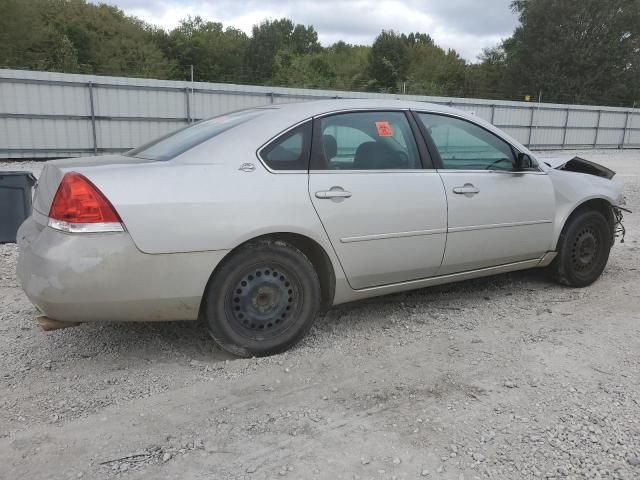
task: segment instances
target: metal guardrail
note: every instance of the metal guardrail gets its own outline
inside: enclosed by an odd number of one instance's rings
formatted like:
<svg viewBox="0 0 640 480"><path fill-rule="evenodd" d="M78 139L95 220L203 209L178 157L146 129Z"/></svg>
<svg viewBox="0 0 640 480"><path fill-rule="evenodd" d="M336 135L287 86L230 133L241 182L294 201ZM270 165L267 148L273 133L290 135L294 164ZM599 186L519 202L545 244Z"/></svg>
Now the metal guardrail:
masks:
<svg viewBox="0 0 640 480"><path fill-rule="evenodd" d="M7 84L82 89L87 92L88 104L82 107L88 114L43 113L35 111L28 112L0 112L0 119L12 120L79 121L90 122L90 145L64 146L55 145L39 147L31 146L8 146L0 144L0 154L5 157L33 154L51 157L90 153L96 154L125 151L137 145L100 146L99 124L106 122L130 122L134 124L153 123L192 123L198 120L193 113L196 96L218 95L234 97L239 101L226 102L242 104L242 99L260 97L265 98L265 104L273 104L278 99L302 100L376 97L380 94L364 94L360 92L336 92L278 88L265 91L264 87L230 85L228 88L195 86L183 86L184 82L161 82L157 85L145 85L130 82L136 79L118 79L121 83L109 83L105 81L80 81L76 79L28 78L0 76L0 94L8 95L1 87ZM625 109L601 107L565 106L481 100L454 99L409 96L412 100L425 101L469 110L475 108L490 109L486 119L499 128L512 131L513 135L530 148L547 149L586 148L640 148L640 135L637 142L631 141L634 132L640 132L640 126L633 127L634 117L640 116L640 112L634 109ZM139 115L108 115L97 112L96 92L101 89L146 92L170 92L184 95L184 109L179 115L165 116ZM525 110L531 111L525 123L495 123L497 113L510 113ZM594 125L572 125L571 118L574 111L577 115L596 114ZM567 143L570 132L593 131L592 138L585 142ZM602 114L625 115L624 126L602 124ZM544 142L545 132L562 130L562 143ZM559 124L537 122L543 112L555 112ZM601 136L614 131L619 132L618 142L614 143L599 143ZM75 95L79 103L84 95ZM171 86L166 83L178 83L182 86ZM43 72L35 72L44 75L53 75ZM534 143L534 137L540 137Z"/></svg>

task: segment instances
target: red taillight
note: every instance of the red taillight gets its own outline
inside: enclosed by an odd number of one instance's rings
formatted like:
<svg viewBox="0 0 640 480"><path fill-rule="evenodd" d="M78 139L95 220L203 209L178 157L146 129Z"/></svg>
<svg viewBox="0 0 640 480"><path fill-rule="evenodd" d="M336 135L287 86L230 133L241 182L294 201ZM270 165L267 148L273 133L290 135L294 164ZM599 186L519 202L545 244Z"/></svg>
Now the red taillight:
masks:
<svg viewBox="0 0 640 480"><path fill-rule="evenodd" d="M97 187L81 174L75 172L71 172L64 175L53 200L49 214L50 219L71 224L90 224L121 223L121 219L107 198L99 191Z"/></svg>

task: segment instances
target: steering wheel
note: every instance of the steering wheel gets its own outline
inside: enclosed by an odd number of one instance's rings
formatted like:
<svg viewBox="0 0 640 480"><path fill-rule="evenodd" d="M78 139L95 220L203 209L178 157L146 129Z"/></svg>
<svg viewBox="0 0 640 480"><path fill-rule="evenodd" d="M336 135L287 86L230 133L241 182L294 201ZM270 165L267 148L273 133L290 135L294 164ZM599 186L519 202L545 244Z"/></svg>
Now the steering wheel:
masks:
<svg viewBox="0 0 640 480"><path fill-rule="evenodd" d="M508 162L512 164L513 166L513 162L510 159L506 158L501 158L493 162L484 169L486 170L490 170L496 165L502 162Z"/></svg>

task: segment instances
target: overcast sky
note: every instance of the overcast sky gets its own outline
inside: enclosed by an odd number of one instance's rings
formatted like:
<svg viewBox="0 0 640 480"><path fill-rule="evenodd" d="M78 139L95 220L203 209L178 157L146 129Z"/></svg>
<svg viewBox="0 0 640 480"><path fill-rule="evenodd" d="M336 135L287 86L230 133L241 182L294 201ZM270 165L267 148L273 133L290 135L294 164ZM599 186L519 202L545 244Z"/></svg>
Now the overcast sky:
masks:
<svg viewBox="0 0 640 480"><path fill-rule="evenodd" d="M199 15L208 20L222 22L225 26L233 26L250 33L252 25L268 18L272 19L286 17L297 23L314 26L323 45L329 45L339 40L355 44L371 44L382 29L392 29L402 33L417 32L429 33L442 48L455 48L467 60L474 61L483 48L497 44L501 39L510 36L518 21L509 8L510 0L277 0L90 0L96 3L108 3L118 6L128 14L136 16L150 23L169 28L176 26L183 17Z"/></svg>

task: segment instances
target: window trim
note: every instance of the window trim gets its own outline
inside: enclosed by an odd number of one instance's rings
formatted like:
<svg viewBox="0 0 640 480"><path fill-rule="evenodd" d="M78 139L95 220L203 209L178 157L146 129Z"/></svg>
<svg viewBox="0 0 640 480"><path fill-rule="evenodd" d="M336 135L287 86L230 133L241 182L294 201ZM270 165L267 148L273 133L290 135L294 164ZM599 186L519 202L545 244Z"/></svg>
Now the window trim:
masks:
<svg viewBox="0 0 640 480"><path fill-rule="evenodd" d="M312 150L309 165L309 173L368 173L390 173L388 172L400 173L421 172L427 169L434 170L435 166L428 150L420 133L419 127L412 114L409 108L354 108L331 111L316 115L313 118ZM403 113L408 124L416 146L420 164L420 168L406 169L354 170L337 170L313 168L321 164L320 159L321 152L318 146L322 144L321 133L320 120L328 117L353 113L377 113L375 112L386 113L392 112L399 113Z"/></svg>
<svg viewBox="0 0 640 480"><path fill-rule="evenodd" d="M312 118L307 118L283 130L261 145L256 151L256 156L265 169L272 174L308 174L313 150L313 127ZM292 131L306 124L307 123L311 123L311 134L308 140L304 146L306 151L307 160L306 161L306 168L301 169L283 170L276 170L271 168L262 156L262 151L283 137L287 135Z"/></svg>
<svg viewBox="0 0 640 480"><path fill-rule="evenodd" d="M511 170L476 170L472 169L468 170L446 169L444 165L436 145L423 123L418 116L421 114L426 114L452 118L467 122L487 132L505 143L511 148L514 158L520 153L529 153L523 152L509 141L501 136L481 125L463 116L450 113L425 110L418 110L412 109L411 114L414 119L432 158L436 169L450 173L456 172L463 173L478 173L482 172L491 173L518 174L547 174L540 167L539 163L533 168L521 171Z"/></svg>

